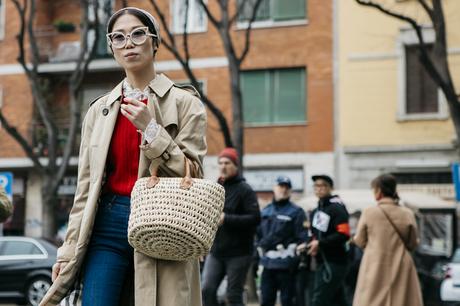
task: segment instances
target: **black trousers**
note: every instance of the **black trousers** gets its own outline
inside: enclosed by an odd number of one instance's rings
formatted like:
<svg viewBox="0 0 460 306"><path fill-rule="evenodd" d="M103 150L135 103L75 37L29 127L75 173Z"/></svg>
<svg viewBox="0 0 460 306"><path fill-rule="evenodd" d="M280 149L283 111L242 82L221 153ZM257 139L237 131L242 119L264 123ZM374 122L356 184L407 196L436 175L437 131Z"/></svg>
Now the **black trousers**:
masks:
<svg viewBox="0 0 460 306"><path fill-rule="evenodd" d="M315 281L312 300L312 306L349 306L345 296L344 280L347 272L347 264L343 264L328 262L329 268L323 263L318 265L315 275Z"/></svg>
<svg viewBox="0 0 460 306"><path fill-rule="evenodd" d="M261 282L261 291L262 299L261 306L274 306L276 302L277 292L280 291L281 302L282 306L292 306L295 293L295 272L289 270L267 269L264 268L262 275Z"/></svg>
<svg viewBox="0 0 460 306"><path fill-rule="evenodd" d="M202 285L202 290L203 306L218 306L217 295L217 290L225 275L227 276L227 287L226 298L228 306L244 306L243 297L244 286L249 267L252 259L252 255L222 258L217 258L210 254L206 259L203 270Z"/></svg>

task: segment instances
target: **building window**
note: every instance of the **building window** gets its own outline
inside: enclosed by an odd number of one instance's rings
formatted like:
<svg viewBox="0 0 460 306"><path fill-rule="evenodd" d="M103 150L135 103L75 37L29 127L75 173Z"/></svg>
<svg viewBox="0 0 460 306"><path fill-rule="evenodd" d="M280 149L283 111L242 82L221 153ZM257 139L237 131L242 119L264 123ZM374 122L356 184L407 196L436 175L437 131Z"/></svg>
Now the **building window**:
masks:
<svg viewBox="0 0 460 306"><path fill-rule="evenodd" d="M96 47L96 57L102 58L111 56L110 50L107 43L106 36L106 27L109 18L112 14L114 5L114 0L98 0L98 18L99 24L97 29L98 33L98 39ZM94 9L90 3L89 12L89 20L94 22ZM95 38L94 30L91 30L88 34L88 41L92 43Z"/></svg>
<svg viewBox="0 0 460 306"><path fill-rule="evenodd" d="M187 33L191 33L204 32L207 30L207 17L205 12L198 0L188 0L188 13L186 16L186 0L171 0L172 14L172 26L173 32L179 34L184 32L185 21L187 24Z"/></svg>
<svg viewBox="0 0 460 306"><path fill-rule="evenodd" d="M399 74L398 120L402 121L413 120L444 120L448 118L448 110L446 100L441 90L426 71L419 58L419 42L415 31L411 29L402 29L398 41L398 48L400 53ZM423 28L422 33L427 46L428 52L432 52L435 35L433 28Z"/></svg>
<svg viewBox="0 0 460 306"><path fill-rule="evenodd" d="M419 59L419 45L405 45L406 69L406 114L414 114L439 113L439 103L438 86L432 79L422 64ZM428 50L432 51L432 45L430 45Z"/></svg>
<svg viewBox="0 0 460 306"><path fill-rule="evenodd" d="M5 32L5 15L6 17L5 10L5 0L0 0L0 40L3 40Z"/></svg>
<svg viewBox="0 0 460 306"><path fill-rule="evenodd" d="M259 6L258 11L256 17L256 21L284 21L291 20L306 19L306 0L262 0ZM240 5L242 1L244 1L243 9L239 16L239 21L249 21L252 15L253 10L256 0L242 0L237 0L238 5Z"/></svg>
<svg viewBox="0 0 460 306"><path fill-rule="evenodd" d="M276 69L270 70L248 71L242 72L241 78L244 118L246 124L251 125L295 124L298 123L305 123L306 119L306 68L295 68L293 69Z"/></svg>

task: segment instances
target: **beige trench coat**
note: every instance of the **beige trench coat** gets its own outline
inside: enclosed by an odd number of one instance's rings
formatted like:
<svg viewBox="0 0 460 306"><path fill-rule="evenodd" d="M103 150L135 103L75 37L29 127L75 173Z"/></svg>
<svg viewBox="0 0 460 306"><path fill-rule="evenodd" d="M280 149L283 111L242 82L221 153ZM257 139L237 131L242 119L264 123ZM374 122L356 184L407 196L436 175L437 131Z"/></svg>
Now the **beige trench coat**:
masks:
<svg viewBox="0 0 460 306"><path fill-rule="evenodd" d="M41 306L57 305L69 293L69 289L75 285L82 265L90 238L103 181L107 155L114 127L119 110L122 91L122 82L108 94L95 101L88 111L83 123L78 172L78 183L73 207L70 214L68 228L65 241L58 251L58 261L69 262L59 275L42 301ZM147 107L161 126L159 134L150 144L141 145L138 177L149 176L149 167L159 163L159 176L169 176L173 177L184 176L184 155L193 163L195 176L202 176L202 162L207 150L205 137L206 129L206 111L199 98L188 91L178 87L164 75L158 75L149 85L153 93L149 95ZM136 306L201 306L201 295L199 273L199 264L197 260L180 262L156 260L135 251L134 258L134 298ZM128 306L129 302L120 302L120 306Z"/></svg>
<svg viewBox="0 0 460 306"><path fill-rule="evenodd" d="M417 272L411 255L404 245L391 224L378 206L365 209L362 214L358 224L357 233L353 240L355 244L364 250L364 255L361 264L354 298L353 306L419 306L423 305L422 297ZM417 226L413 212L406 208L387 200L377 203L385 211L398 229L410 251L415 249L418 243Z"/></svg>

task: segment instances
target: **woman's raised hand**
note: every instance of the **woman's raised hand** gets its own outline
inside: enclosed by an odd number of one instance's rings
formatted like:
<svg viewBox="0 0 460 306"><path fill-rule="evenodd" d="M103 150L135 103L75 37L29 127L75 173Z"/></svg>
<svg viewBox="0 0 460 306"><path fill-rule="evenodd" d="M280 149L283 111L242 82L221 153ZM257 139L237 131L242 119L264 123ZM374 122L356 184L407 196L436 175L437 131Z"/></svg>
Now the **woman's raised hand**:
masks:
<svg viewBox="0 0 460 306"><path fill-rule="evenodd" d="M153 118L145 104L135 99L126 97L122 100L126 103L121 103L121 113L139 130L144 131Z"/></svg>

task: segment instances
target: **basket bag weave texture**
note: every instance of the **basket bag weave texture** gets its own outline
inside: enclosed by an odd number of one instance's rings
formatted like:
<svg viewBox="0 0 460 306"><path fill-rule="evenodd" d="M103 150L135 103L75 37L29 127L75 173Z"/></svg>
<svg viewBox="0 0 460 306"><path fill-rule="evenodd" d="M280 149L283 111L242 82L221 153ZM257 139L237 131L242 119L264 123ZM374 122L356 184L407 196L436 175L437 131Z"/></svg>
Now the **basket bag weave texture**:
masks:
<svg viewBox="0 0 460 306"><path fill-rule="evenodd" d="M224 203L224 187L210 180L190 178L190 165L186 159L186 176L182 178L160 178L156 176L157 169L153 171L152 176L138 179L131 194L131 210L128 227L128 240L131 246L138 251L154 258L179 261L195 259L208 253L212 245L218 226Z"/></svg>

